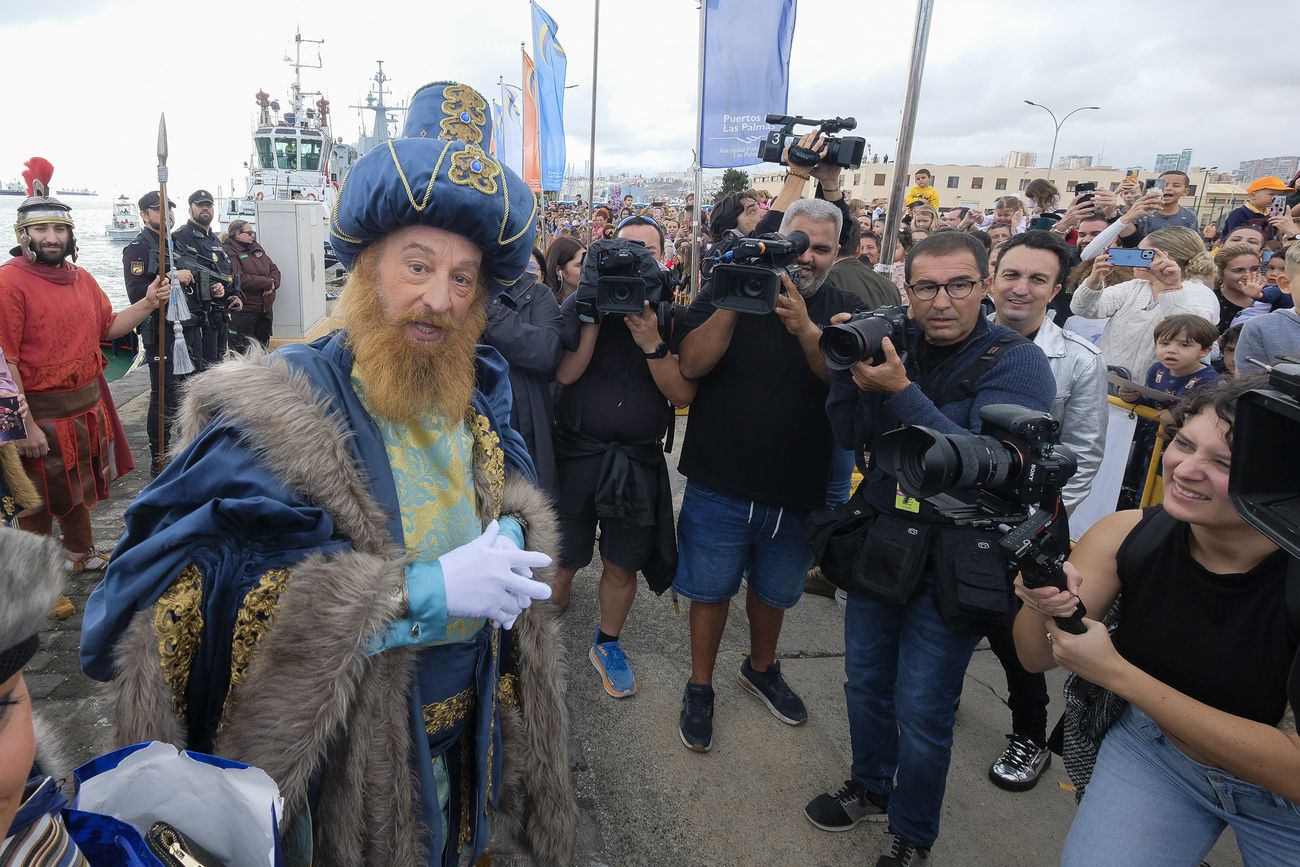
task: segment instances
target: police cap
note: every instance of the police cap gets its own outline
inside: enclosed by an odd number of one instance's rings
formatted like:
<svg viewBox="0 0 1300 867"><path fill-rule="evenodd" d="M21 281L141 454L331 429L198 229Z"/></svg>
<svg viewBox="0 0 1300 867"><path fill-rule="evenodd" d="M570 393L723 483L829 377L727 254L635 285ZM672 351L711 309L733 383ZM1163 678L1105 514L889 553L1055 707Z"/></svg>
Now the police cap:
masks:
<svg viewBox="0 0 1300 867"><path fill-rule="evenodd" d="M199 203L214 203L215 200L211 193L203 189L199 189L192 193L188 198L188 204L193 205Z"/></svg>
<svg viewBox="0 0 1300 867"><path fill-rule="evenodd" d="M140 198L138 202L138 206L141 211L159 208L160 196L158 190L152 190ZM169 208L174 208L176 204L169 199L168 204Z"/></svg>

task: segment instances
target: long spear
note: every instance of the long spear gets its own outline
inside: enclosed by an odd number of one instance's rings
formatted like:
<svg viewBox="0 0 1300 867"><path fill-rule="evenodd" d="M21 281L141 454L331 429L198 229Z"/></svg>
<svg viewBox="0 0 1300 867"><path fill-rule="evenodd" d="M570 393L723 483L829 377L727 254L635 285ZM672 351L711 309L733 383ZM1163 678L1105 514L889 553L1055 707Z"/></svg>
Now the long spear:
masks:
<svg viewBox="0 0 1300 867"><path fill-rule="evenodd" d="M168 223L169 213L166 185L168 178L167 160L168 150L165 113L161 113L158 130L157 146L159 194L160 234L158 276L168 273L167 253L170 244ZM157 379L158 387L158 431L159 443L158 460L165 461L166 449L166 347L165 331L167 318L164 309L160 307L156 313L158 321L158 335L157 339L158 357Z"/></svg>

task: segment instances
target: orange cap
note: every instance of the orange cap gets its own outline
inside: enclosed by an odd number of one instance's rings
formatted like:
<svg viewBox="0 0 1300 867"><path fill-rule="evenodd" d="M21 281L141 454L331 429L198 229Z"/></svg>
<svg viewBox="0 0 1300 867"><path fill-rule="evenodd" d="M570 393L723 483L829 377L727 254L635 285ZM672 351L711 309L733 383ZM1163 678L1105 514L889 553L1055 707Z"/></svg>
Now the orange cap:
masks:
<svg viewBox="0 0 1300 867"><path fill-rule="evenodd" d="M1266 190L1282 192L1294 192L1293 188L1289 186L1278 176L1267 176L1254 181L1247 187L1247 193L1250 194L1262 190Z"/></svg>

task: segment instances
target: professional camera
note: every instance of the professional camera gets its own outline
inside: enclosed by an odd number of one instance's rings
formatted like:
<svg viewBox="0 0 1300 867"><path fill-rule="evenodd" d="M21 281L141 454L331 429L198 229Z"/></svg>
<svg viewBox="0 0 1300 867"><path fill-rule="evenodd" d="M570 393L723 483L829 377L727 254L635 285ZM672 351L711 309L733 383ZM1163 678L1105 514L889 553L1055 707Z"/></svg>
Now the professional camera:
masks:
<svg viewBox="0 0 1300 867"><path fill-rule="evenodd" d="M1059 446L1060 423L1049 414L1006 403L981 408L982 434L949 435L916 425L887 433L874 445L873 460L879 468L895 479L906 494L925 499L954 524L1002 533L998 543L1011 574L1019 572L1026 587L1055 586L1064 590L1066 583L1062 566L1069 554L1069 540L1064 528L1065 511L1059 493L1077 468L1076 459L1070 450ZM1069 617L1056 619L1061 628L1076 634L1083 632L1084 607L1081 603ZM949 495L948 490L977 488L976 502L968 503Z"/></svg>
<svg viewBox="0 0 1300 867"><path fill-rule="evenodd" d="M591 245L584 261L576 299L579 321L596 324L603 314L639 314L646 302L657 308L662 324L672 300L672 274L662 268L651 252L641 242L622 238L598 240Z"/></svg>
<svg viewBox="0 0 1300 867"><path fill-rule="evenodd" d="M790 150L793 164L810 168L819 164L835 165L845 168L857 168L861 165L866 145L865 139L860 137L833 137L832 133L855 129L857 125L854 118L809 119L797 116L770 114L766 116L766 123L781 125L782 129L770 131L759 149L758 156L764 162L786 164L785 153L786 147L794 137L794 127L798 125L819 127L824 136L828 152L824 158L812 150L792 146Z"/></svg>
<svg viewBox="0 0 1300 867"><path fill-rule="evenodd" d="M905 345L909 320L905 311L901 307L885 306L872 311L855 314L848 322L829 325L823 331L819 343L819 347L828 367L833 370L845 370L860 361L868 359L877 364L884 362L882 340L887 337L897 345Z"/></svg>
<svg viewBox="0 0 1300 867"><path fill-rule="evenodd" d="M720 308L748 314L765 314L774 311L777 297L782 290L781 274L788 274L793 281L799 278L799 267L795 261L809 248L810 239L806 233L795 231L786 235L774 233L756 237L734 237L719 245L713 257L715 263L708 273L711 279L713 304Z"/></svg>
<svg viewBox="0 0 1300 867"><path fill-rule="evenodd" d="M1234 421L1229 490L1230 499L1241 516L1293 556L1300 559L1300 467L1292 460L1268 460L1261 456L1279 454L1300 436L1300 359L1285 358L1269 368L1268 385L1245 392L1237 401Z"/></svg>

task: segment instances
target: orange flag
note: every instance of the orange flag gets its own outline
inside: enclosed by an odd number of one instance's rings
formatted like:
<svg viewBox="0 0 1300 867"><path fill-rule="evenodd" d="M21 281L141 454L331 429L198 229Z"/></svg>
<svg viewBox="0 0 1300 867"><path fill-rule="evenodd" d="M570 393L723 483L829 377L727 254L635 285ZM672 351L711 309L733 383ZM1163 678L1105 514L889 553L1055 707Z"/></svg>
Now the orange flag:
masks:
<svg viewBox="0 0 1300 867"><path fill-rule="evenodd" d="M534 192L541 192L541 174L539 136L538 83L534 62L522 48L524 93L523 102L523 179Z"/></svg>

